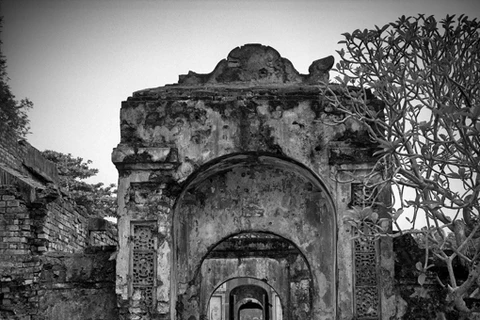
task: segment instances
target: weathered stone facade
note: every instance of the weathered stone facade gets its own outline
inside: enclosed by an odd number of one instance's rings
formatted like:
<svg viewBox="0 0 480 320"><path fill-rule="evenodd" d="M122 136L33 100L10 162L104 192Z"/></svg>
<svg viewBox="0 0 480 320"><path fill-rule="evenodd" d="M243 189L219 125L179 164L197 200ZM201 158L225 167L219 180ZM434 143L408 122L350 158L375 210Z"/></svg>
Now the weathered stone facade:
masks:
<svg viewBox="0 0 480 320"><path fill-rule="evenodd" d="M119 247L116 253L117 228L102 219L90 217L59 189L57 169L35 149L8 129L0 127L0 320L119 319L240 319L294 320L299 319L459 319L459 313L445 303L446 288L439 284L437 277L446 283L447 273L434 261L423 287L417 281L420 271L415 268L415 262L425 260L424 252L410 235L395 238L394 245L387 239L377 240L363 237L344 220L347 210L354 205L364 205L366 189L361 184L361 176L372 167L374 150L363 127L330 107L324 95L328 72L333 63L332 57L314 61L307 76L300 74L272 48L259 45L248 45L235 49L209 74L190 73L181 77L178 84L136 92L121 105L121 142L112 154L119 173ZM464 301L475 311L471 319L479 319L480 299L474 295ZM469 274L463 265L455 264L456 278L463 282Z"/></svg>
<svg viewBox="0 0 480 320"><path fill-rule="evenodd" d="M121 140L111 156L119 172L119 244L116 285L121 319L236 319L256 316L262 319L389 319L395 312L393 289L393 253L390 241L353 240L354 231L344 220L346 212L353 203L362 175L372 167L374 147L362 125L333 110L324 95L329 70L333 64L333 57L313 61L307 75L299 74L290 62L272 48L257 44L249 44L235 49L208 74L190 73L181 77L178 84L138 91L121 104ZM222 312L213 314L214 303L218 308Z"/></svg>
<svg viewBox="0 0 480 320"><path fill-rule="evenodd" d="M115 261L110 258L116 249L117 237L116 227L99 218L90 218L83 209L76 206L69 196L58 188L58 174L55 165L42 157L40 152L23 140L18 140L14 133L7 128L1 128L0 151L0 318L5 320L102 319L118 319L118 314L114 290Z"/></svg>

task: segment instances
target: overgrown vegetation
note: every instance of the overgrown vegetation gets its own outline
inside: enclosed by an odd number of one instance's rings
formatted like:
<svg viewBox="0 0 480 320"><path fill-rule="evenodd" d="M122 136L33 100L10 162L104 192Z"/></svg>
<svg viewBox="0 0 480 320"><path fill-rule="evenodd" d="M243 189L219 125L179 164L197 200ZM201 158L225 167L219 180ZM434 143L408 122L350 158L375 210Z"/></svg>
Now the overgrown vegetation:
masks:
<svg viewBox="0 0 480 320"><path fill-rule="evenodd" d="M420 273L418 283L423 284L427 270L432 267L430 256L434 256L446 266L449 276L447 282L440 284L449 290L445 306L454 307L464 318L468 318L471 312L465 303L465 299L478 288L480 272L479 260L480 252L479 194L480 186L480 23L465 16L448 16L439 22L432 16L420 15L416 17L402 17L392 23L369 30L357 30L352 33L344 33L343 47L339 52L341 59L336 66L338 84L330 87L326 95L334 107L341 111L349 118L362 122L367 126L371 141L379 146L377 154L378 159L373 170L363 178L365 186L375 190L374 195L392 187L395 195L389 208L390 221L405 233L421 234L427 255L424 261L415 262ZM384 227L385 219L379 219L373 207L355 209L351 223L360 224L367 220L376 222L370 231L376 236L388 236ZM453 269L453 259L459 259L470 270L467 280L457 279ZM376 110L370 106L373 98L383 101L383 108ZM397 226L401 217L406 218L410 225Z"/></svg>
<svg viewBox="0 0 480 320"><path fill-rule="evenodd" d="M42 153L45 158L56 163L61 181L60 186L66 190L75 201L79 205L84 207L90 215L102 217L116 217L116 188L115 183L105 187L103 183L90 184L82 180L84 180L96 175L99 169L90 168L91 160L84 161L82 157L74 157L70 154L65 154L50 150L45 150Z"/></svg>

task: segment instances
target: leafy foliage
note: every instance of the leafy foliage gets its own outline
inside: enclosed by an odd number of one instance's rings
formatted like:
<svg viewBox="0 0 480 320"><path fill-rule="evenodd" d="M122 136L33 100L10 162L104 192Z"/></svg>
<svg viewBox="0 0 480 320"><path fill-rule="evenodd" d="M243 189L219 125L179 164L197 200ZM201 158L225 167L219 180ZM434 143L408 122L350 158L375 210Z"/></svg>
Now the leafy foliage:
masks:
<svg viewBox="0 0 480 320"><path fill-rule="evenodd" d="M70 154L65 154L50 150L46 150L41 153L45 158L57 164L58 169L61 182L61 187L66 189L70 194L77 204L84 207L90 215L94 216L109 217L116 217L116 189L114 184L104 187L103 183L90 184L82 180L95 176L98 172L98 169L90 168L91 160L84 161L81 157L74 157Z"/></svg>
<svg viewBox="0 0 480 320"><path fill-rule="evenodd" d="M434 255L446 265L450 277L445 285L449 290L448 300L461 312L467 316L470 312L463 299L473 291L479 278L480 201L480 23L465 16L448 16L439 22L432 16L420 15L416 17L400 17L397 21L369 30L356 30L352 33L344 33L343 48L338 52L341 58L336 68L338 84L329 86L327 95L333 106L351 118L361 121L368 129L371 141L379 146L377 153L378 159L373 171L365 178L365 183L378 190L393 187L397 196L392 198L390 212L391 220L394 224L403 216L412 224L402 231L423 234L426 243L427 259L416 264L422 275L430 267L427 254ZM469 267L470 277L464 282L457 281L452 266L453 259L458 257ZM371 107L373 98L383 101L383 109ZM454 246L448 232L454 233ZM450 255L446 253L445 248L454 249ZM375 232L380 235L382 228L376 228ZM425 280L423 276L418 280L422 284Z"/></svg>
<svg viewBox="0 0 480 320"><path fill-rule="evenodd" d="M25 137L29 132L29 120L27 114L28 110L32 108L33 103L27 99L23 99L20 101L16 101L8 84L9 79L6 70L6 59L0 48L0 130L12 129L19 137ZM0 28L1 26L1 17L0 19ZM0 40L0 46L2 43Z"/></svg>

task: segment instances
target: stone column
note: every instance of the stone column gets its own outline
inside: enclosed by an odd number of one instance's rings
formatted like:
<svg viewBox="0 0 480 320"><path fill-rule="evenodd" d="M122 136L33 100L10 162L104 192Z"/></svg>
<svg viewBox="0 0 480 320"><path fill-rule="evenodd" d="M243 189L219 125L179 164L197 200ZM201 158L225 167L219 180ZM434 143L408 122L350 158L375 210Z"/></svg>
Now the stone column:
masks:
<svg viewBox="0 0 480 320"><path fill-rule="evenodd" d="M177 167L176 149L172 148L136 148L129 146L120 145L113 151L112 158L119 172L118 203L118 216L119 247L117 258L117 272L116 289L122 319L170 319L171 313L171 290L170 285L172 261L172 236L171 232L172 220L172 208L175 201L175 197L172 192L176 183L173 178L173 173Z"/></svg>

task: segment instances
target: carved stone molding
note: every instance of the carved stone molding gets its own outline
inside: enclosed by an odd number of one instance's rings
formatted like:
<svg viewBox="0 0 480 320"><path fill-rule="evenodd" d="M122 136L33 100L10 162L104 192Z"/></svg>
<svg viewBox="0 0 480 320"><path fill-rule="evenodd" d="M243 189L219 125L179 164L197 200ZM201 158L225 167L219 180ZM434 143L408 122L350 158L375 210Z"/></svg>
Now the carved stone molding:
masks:
<svg viewBox="0 0 480 320"><path fill-rule="evenodd" d="M309 68L309 75L300 74L289 60L281 56L274 48L258 44L247 44L234 49L228 54L227 58L220 61L212 72L208 74L199 74L191 71L186 75L180 75L178 84L191 86L198 85L216 85L230 83L247 83L256 85L261 84L309 84L324 83L328 82L329 76L328 71L333 67L334 61L333 55L325 58L314 61Z"/></svg>

